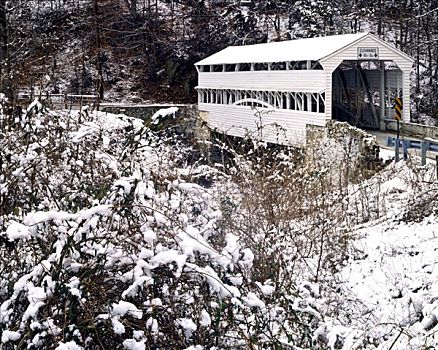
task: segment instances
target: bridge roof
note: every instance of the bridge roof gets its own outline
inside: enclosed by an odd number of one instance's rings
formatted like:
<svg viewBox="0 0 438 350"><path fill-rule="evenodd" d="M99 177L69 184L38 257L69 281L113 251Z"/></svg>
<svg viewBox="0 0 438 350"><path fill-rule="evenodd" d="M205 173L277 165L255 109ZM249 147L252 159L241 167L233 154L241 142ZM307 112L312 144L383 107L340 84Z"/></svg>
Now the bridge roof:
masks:
<svg viewBox="0 0 438 350"><path fill-rule="evenodd" d="M311 60L316 61L342 48L367 35L367 33L335 35L330 36L291 40L251 45L239 46L230 46L196 63L196 65L228 64L239 63L261 63L291 61L300 61Z"/></svg>
<svg viewBox="0 0 438 350"><path fill-rule="evenodd" d="M368 33L358 33L356 34L350 34L336 35L303 39L290 40L278 42L241 46L230 46L196 63L196 65L230 64L239 63L264 63L288 61L304 61L309 60L314 61L318 61L369 35L373 35ZM394 48L398 53L404 54ZM373 38L382 41L375 37Z"/></svg>

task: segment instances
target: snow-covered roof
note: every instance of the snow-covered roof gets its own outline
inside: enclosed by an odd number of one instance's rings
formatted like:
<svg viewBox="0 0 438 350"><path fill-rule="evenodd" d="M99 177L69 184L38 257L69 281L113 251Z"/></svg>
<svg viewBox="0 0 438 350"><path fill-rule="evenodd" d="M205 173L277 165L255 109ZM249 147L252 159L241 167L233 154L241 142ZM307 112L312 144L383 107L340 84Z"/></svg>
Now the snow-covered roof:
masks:
<svg viewBox="0 0 438 350"><path fill-rule="evenodd" d="M230 46L196 63L196 65L227 64L238 63L258 63L269 62L319 60L368 35L368 33L360 33L356 34L348 34L302 39L243 46Z"/></svg>

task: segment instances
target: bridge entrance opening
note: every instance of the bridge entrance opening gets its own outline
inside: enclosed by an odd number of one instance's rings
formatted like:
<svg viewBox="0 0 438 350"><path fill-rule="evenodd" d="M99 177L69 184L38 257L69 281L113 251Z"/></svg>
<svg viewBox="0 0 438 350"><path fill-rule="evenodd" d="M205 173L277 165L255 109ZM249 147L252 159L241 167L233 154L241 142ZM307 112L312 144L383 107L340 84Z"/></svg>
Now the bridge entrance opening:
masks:
<svg viewBox="0 0 438 350"><path fill-rule="evenodd" d="M398 96L402 96L402 82L403 76L402 72L393 61L343 61L333 73L332 81L333 83L333 102L332 111L334 120L345 121L352 125L367 129L384 129L384 119L393 119L393 112L392 107L394 98Z"/></svg>

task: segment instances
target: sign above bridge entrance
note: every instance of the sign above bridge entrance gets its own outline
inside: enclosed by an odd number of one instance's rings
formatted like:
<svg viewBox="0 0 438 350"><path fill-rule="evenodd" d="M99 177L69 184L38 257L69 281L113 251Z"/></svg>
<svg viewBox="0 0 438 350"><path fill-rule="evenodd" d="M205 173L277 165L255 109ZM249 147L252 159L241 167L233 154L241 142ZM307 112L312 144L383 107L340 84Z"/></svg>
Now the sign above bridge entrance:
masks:
<svg viewBox="0 0 438 350"><path fill-rule="evenodd" d="M363 60L372 59L374 60L379 59L379 49L375 47L376 48L364 47L359 47L357 53L358 60Z"/></svg>

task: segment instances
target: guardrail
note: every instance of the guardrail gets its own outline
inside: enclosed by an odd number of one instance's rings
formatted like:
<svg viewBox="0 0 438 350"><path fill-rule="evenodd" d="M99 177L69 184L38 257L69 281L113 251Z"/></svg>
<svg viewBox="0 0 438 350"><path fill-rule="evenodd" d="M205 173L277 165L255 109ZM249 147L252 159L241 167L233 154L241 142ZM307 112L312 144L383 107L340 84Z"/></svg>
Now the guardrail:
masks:
<svg viewBox="0 0 438 350"><path fill-rule="evenodd" d="M399 147L402 147L403 151L403 155L405 160L407 159L407 151L409 148L421 150L421 161L422 165L426 164L427 151L438 152L438 141L432 140L421 140L403 139L399 139ZM391 147L396 147L397 138L395 137L388 136L386 142L386 146Z"/></svg>
<svg viewBox="0 0 438 350"><path fill-rule="evenodd" d="M43 101L46 101L54 105L62 106L68 108L69 106L78 105L95 104L98 100L98 95L92 95L70 94L66 93L62 94L31 94L27 92L19 92L17 97L18 101L29 101L36 97Z"/></svg>

